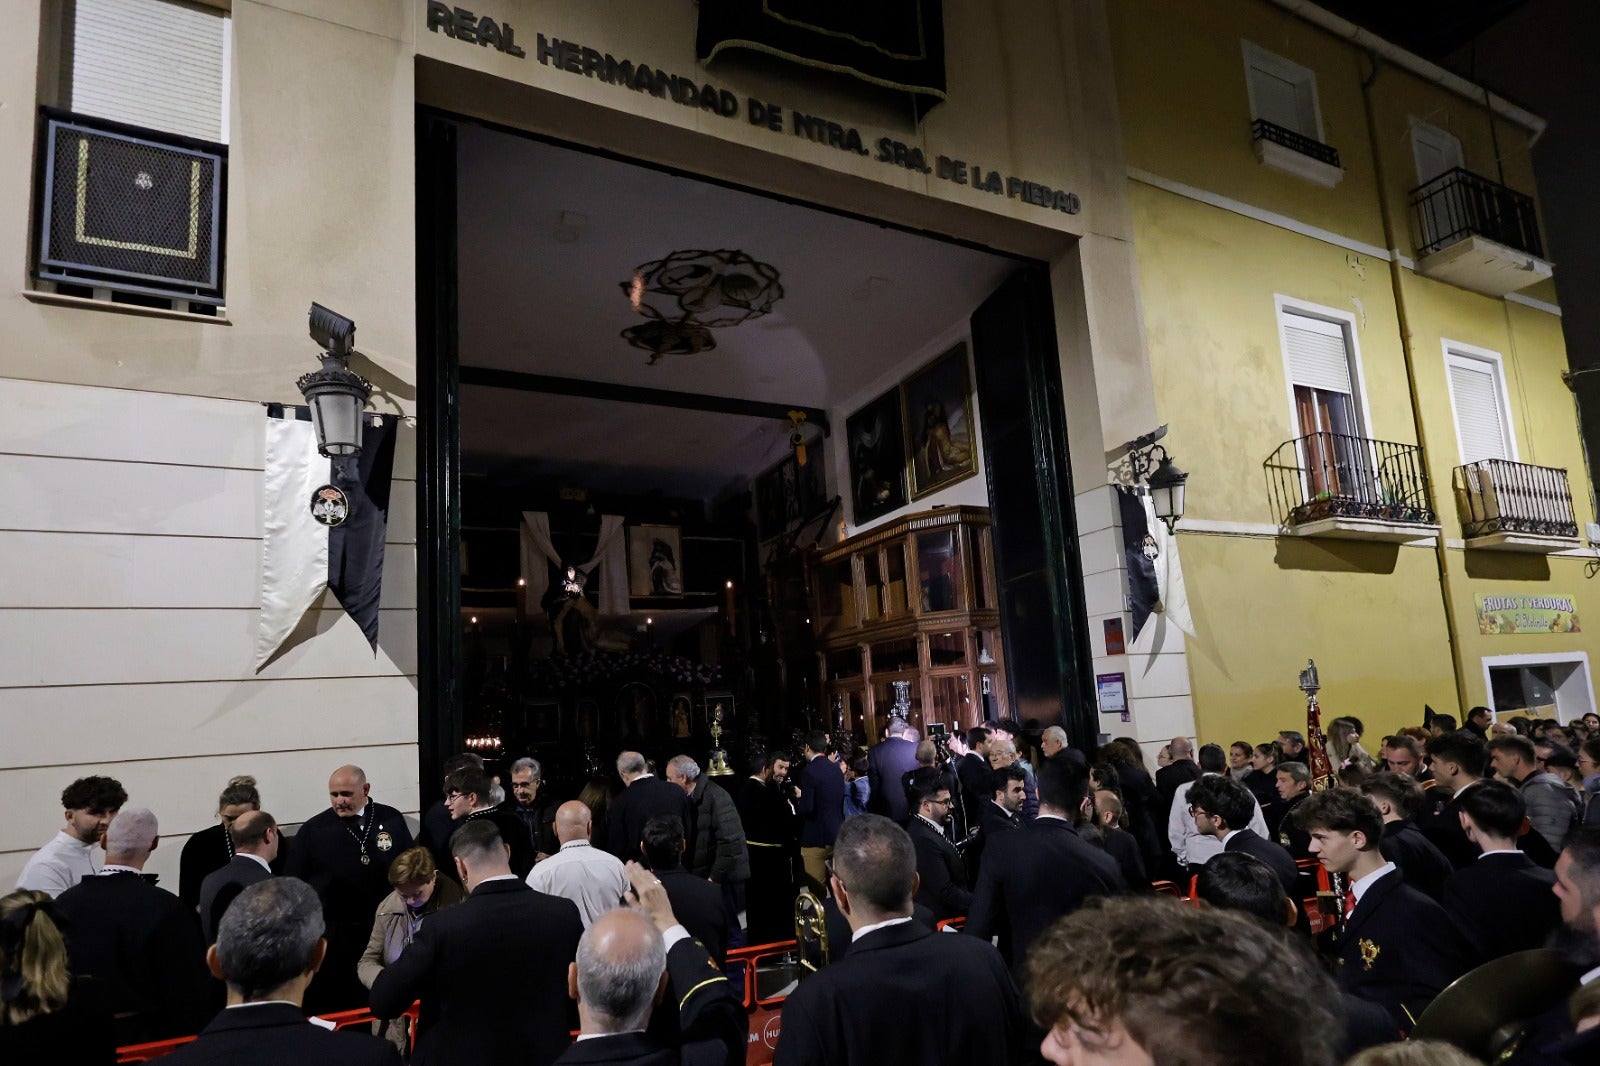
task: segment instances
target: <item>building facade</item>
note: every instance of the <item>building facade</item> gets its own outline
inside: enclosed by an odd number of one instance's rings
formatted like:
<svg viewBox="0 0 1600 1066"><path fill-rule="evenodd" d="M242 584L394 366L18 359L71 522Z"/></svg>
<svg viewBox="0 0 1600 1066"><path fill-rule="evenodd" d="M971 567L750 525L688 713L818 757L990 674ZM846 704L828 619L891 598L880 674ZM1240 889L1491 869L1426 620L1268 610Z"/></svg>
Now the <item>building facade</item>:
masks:
<svg viewBox="0 0 1600 1066"><path fill-rule="evenodd" d="M1330 713L1356 713L1382 731L1490 698L1490 687L1549 685L1563 718L1592 708L1583 632L1504 633L1523 616L1588 615L1581 533L1594 514L1585 493L1571 503L1576 530L1465 527L1455 496L1511 514L1521 466L1458 474L1479 459L1570 470L1581 487L1582 458L1565 388L1559 315L1548 281L1497 294L1423 249L1412 232L1419 146L1479 177L1531 196L1527 149L1538 120L1498 113L1397 60L1371 70L1366 50L1274 4L1018 3L949 6L943 15L947 98L921 117L836 75L776 61L697 59L695 4L564 5L515 0L473 14L419 0L29 1L0 51L0 211L6 283L0 296L0 473L13 505L0 537L0 878L11 876L55 826L57 790L82 772L112 773L164 822L156 870L173 871L181 838L212 823L215 795L233 774L252 773L279 821L297 823L322 808L327 772L348 760L365 767L377 798L413 813L432 799L438 759L459 746L460 574L455 568L459 456L441 436L457 400L452 374L485 324L511 322L515 287L487 303L455 285L452 265L518 209L512 193L457 200L474 175L459 144L504 134L813 208L1025 262L1047 308L1038 364L1049 380L1046 489L1048 597L1012 611L1008 645L1053 633L1057 672L1012 707L1019 717L1054 718L1064 700L1081 734L1260 739L1301 719L1293 672L1316 656ZM377 650L330 597L259 673L253 667L263 536L264 403L299 403L294 379L314 365L302 317L313 299L354 318L374 410L400 420ZM52 267L40 241L47 221L95 239L95 216L54 214L75 165L51 137L76 119L120 137L142 129L212 161L217 264L180 298ZM1113 480L1129 443L1167 423L1167 447L1192 478L1177 542L1196 635L1162 624L1118 655L1105 624L1127 621L1128 563ZM864 522L846 505L830 540L938 503L1008 506L987 453L983 478ZM925 354L902 351L846 388L806 396L838 424ZM849 468L837 444L824 444L831 493L848 496ZM1126 710L1096 706L1096 676L1125 680ZM1268 131L1259 159L1251 121L1264 115L1303 140ZM1476 422L1457 433L1470 397L1499 397ZM967 337L967 305L929 345Z"/></svg>

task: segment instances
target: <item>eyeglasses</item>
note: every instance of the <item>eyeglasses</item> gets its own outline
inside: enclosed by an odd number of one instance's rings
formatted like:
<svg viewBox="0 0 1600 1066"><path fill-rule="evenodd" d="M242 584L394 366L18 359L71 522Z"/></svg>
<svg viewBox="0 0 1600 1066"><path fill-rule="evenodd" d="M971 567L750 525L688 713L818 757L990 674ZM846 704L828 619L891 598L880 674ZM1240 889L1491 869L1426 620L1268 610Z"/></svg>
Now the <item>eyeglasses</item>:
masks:
<svg viewBox="0 0 1600 1066"><path fill-rule="evenodd" d="M837 874L831 859L824 862L826 878L838 881L839 887L848 891L848 887Z"/></svg>
<svg viewBox="0 0 1600 1066"><path fill-rule="evenodd" d="M463 793L456 791L451 791L446 793L445 798L445 802L448 803L452 802L462 797Z"/></svg>
<svg viewBox="0 0 1600 1066"><path fill-rule="evenodd" d="M927 801L928 803L948 807L952 806L954 802L952 798L946 798L943 799L931 798Z"/></svg>

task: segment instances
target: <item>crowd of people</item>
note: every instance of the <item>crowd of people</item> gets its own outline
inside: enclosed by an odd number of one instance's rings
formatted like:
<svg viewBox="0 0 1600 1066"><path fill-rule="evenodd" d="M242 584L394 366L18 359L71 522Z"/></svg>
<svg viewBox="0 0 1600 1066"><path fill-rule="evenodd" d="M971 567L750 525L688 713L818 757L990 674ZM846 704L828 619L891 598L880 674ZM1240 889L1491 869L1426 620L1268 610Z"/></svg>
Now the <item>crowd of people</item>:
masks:
<svg viewBox="0 0 1600 1066"><path fill-rule="evenodd" d="M1447 1045L1406 1039L1438 994L1473 968L1529 948L1554 947L1576 986L1530 1017L1505 1062L1600 1063L1600 825L1600 716L1562 725L1471 709L1460 726L1446 714L1365 747L1359 719L1332 720L1323 765L1299 731L1227 747L1175 737L1147 768L1144 746L1126 737L1080 752L1058 725L1034 732L1007 720L925 739L898 717L875 746L842 750L822 731L798 738L797 751L753 750L742 780L713 780L688 753L662 762L625 750L614 761L619 790L594 781L572 800L548 796L537 760L512 761L503 781L474 753L453 758L415 837L403 813L378 801L362 769L343 765L329 777L327 808L284 835L249 777L233 778L218 797L218 824L185 842L176 894L143 871L161 838L157 817L108 777L83 777L62 792L64 827L25 864L16 891L0 900L0 1059L113 1062L115 1046L199 1033L171 1062L456 1063L743 1062L747 1016L727 964L729 948L793 939L797 892L810 892L827 914L829 962L787 995L775 1060L782 1066L845 1062L1295 1064L1470 1063ZM324 1031L305 1016L361 1007L381 1019L377 1035ZM420 1002L414 1049L406 1012ZM1319 764L1338 779L1314 788Z"/></svg>

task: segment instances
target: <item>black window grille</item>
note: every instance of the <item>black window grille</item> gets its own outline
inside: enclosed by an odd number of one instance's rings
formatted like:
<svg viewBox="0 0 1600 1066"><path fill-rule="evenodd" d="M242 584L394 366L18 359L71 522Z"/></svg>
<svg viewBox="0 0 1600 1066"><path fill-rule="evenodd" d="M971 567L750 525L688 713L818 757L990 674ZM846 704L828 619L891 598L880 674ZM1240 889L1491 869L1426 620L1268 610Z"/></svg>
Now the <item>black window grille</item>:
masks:
<svg viewBox="0 0 1600 1066"><path fill-rule="evenodd" d="M1312 158L1336 168L1340 167L1340 158L1337 149L1286 127L1280 126L1263 119L1256 119L1252 125L1253 139L1268 141Z"/></svg>
<svg viewBox="0 0 1600 1066"><path fill-rule="evenodd" d="M34 274L44 280L221 305L223 292L226 147L46 108L41 121L42 146L38 156L38 239Z"/></svg>

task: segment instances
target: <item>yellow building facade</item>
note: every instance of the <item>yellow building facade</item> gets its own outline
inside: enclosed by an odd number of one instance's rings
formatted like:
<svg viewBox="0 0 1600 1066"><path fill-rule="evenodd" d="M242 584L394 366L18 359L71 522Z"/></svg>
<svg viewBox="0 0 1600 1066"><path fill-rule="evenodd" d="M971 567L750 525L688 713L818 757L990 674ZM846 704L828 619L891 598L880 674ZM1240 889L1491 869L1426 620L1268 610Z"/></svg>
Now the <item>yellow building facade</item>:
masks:
<svg viewBox="0 0 1600 1066"><path fill-rule="evenodd" d="M1476 704L1570 718L1594 708L1585 624L1600 605L1586 574L1585 526L1595 517L1571 396L1561 377L1568 364L1552 282L1538 239L1530 147L1543 125L1535 117L1309 8L1271 2L1169 4L1136 0L1109 9L1145 325L1159 409L1193 476L1189 507L1179 539L1197 635L1187 643L1197 727L1203 740L1265 739L1304 720L1294 672L1314 657L1322 677L1324 716L1356 715L1373 738L1422 721L1425 705L1455 715Z"/></svg>

